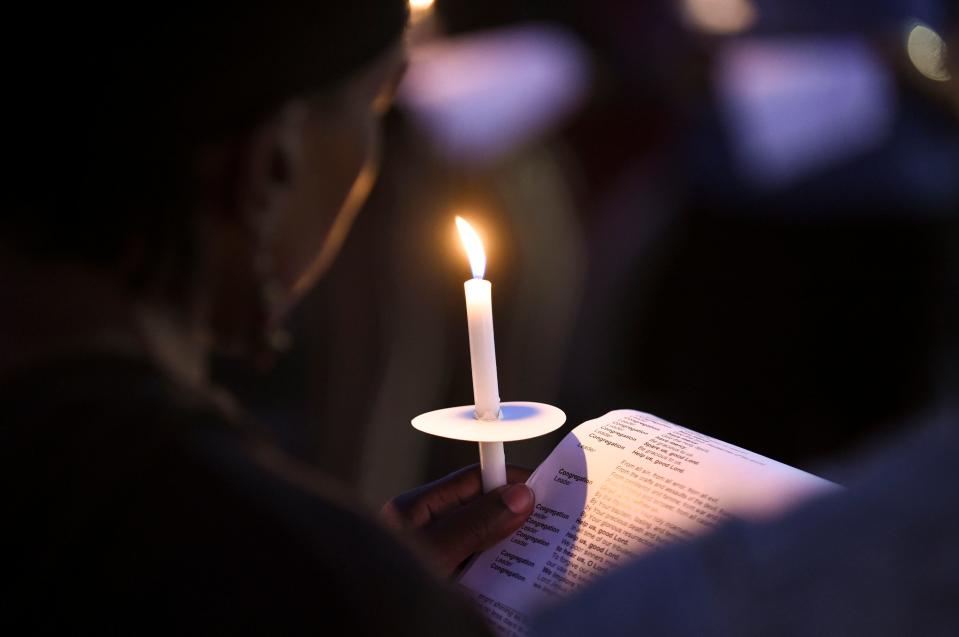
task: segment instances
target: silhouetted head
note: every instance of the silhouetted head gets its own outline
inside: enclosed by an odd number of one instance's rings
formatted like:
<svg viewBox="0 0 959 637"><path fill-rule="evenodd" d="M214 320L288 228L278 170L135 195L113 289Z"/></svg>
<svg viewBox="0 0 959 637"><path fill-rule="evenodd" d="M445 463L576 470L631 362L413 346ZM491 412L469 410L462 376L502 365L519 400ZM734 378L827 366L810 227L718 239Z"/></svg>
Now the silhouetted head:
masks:
<svg viewBox="0 0 959 637"><path fill-rule="evenodd" d="M4 72L8 112L4 137L8 160L14 164L4 180L0 249L24 267L53 263L75 265L111 279L132 299L163 303L203 321L212 339L232 348L244 348L303 293L330 262L373 182L376 170L380 120L405 65L402 36L408 14L405 0L347 0L337 3L280 1L190 6L159 3L128 8L25 9L5 17Z"/></svg>

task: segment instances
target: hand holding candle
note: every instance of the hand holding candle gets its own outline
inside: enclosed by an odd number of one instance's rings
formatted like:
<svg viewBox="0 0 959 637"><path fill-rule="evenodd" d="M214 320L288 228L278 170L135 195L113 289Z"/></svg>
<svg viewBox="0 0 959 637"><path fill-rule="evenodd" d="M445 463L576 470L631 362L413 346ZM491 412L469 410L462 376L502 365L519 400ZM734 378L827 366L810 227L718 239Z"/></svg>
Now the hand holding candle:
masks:
<svg viewBox="0 0 959 637"><path fill-rule="evenodd" d="M469 258L474 279L465 282L465 287L475 409L476 419L490 421L498 420L500 411L493 328L490 282L483 279L485 273L486 259L481 240L473 228L462 217L456 217L456 224ZM502 442L481 443L480 448L480 460L485 492L506 484L505 456Z"/></svg>

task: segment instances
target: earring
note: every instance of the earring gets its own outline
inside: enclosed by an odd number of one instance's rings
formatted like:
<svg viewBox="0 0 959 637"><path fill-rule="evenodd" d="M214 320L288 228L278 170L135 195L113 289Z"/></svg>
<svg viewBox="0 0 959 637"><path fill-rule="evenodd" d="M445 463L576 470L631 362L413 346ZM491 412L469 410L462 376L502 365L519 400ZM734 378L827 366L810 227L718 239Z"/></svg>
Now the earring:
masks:
<svg viewBox="0 0 959 637"><path fill-rule="evenodd" d="M277 356L290 349L292 345L292 336L286 328L273 324L283 305L285 295L274 270L271 256L267 247L261 247L254 260L254 272L259 290L259 307L257 313L261 318L260 324L249 349L256 366L264 369L272 366ZM262 246L270 245L268 241L264 240L260 242Z"/></svg>

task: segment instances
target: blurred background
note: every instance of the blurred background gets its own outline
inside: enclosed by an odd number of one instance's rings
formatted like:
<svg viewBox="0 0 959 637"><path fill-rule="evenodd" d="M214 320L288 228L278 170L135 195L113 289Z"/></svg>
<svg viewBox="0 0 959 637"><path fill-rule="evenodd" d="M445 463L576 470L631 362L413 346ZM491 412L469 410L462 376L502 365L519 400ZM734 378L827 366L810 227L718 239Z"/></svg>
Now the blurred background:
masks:
<svg viewBox="0 0 959 637"><path fill-rule="evenodd" d="M549 438L507 445L507 460L535 468L570 427L618 408L638 409L840 481L836 459L944 404L959 386L959 122L955 83L944 66L945 39L957 26L955 0L434 0L412 0L409 70L389 118L382 177L332 270L296 313L290 326L293 345L266 376L220 360L218 380L236 391L291 451L364 495L372 505L478 459L475 444L437 440L411 429L409 419L424 411L473 402L462 282L471 275L454 230L454 214L471 220L485 240L492 286L501 398L549 402L567 411L568 425Z"/></svg>

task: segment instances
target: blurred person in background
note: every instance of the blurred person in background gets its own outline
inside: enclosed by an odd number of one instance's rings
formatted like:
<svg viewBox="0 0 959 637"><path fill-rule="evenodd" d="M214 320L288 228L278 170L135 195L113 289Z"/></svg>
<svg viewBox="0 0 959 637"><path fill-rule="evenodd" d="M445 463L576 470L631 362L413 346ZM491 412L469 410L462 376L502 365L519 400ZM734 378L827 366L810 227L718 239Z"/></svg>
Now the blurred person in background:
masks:
<svg viewBox="0 0 959 637"><path fill-rule="evenodd" d="M290 459L208 376L208 359L214 349L268 362L277 327L332 260L376 176L380 120L406 64L402 38L408 11L404 0L365 0L346 3L254 3L227 8L29 10L6 17L16 35L3 40L9 102L7 150L14 163L5 177L0 241L2 314L0 321L0 394L4 439L0 463L7 486L8 578L14 590L3 620L23 631L188 632L278 632L346 626L351 634L474 634L484 629L440 579L472 553L510 534L533 510L532 492L519 483L482 496L478 470L468 469L392 501L383 511L384 523L406 535L401 542L357 511L349 495L331 489L313 470ZM522 483L528 473L513 470L510 480Z"/></svg>

